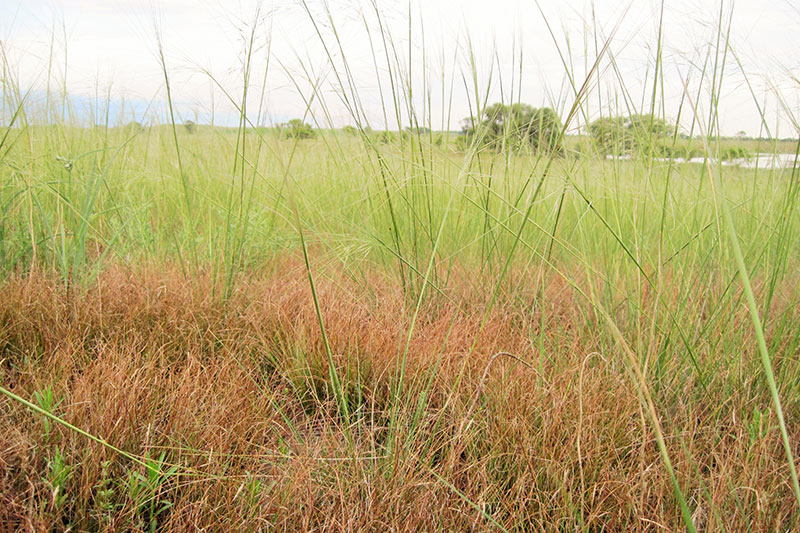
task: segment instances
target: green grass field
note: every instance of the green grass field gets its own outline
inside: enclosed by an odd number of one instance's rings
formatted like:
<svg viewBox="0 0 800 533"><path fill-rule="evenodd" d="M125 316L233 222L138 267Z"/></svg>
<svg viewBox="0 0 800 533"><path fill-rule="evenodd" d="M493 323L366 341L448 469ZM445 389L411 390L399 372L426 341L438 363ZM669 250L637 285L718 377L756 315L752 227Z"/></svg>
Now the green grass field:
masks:
<svg viewBox="0 0 800 533"><path fill-rule="evenodd" d="M605 160L589 138L559 133L560 152L494 150L420 128L388 140L365 128L355 112L351 132L325 128L309 139L290 138L273 128L196 126L89 126L73 119L50 120L26 107L9 73L3 92L14 119L0 130L0 452L0 522L9 530L327 530L790 531L800 528L800 491L794 462L800 451L800 182L798 168L748 169L721 165L712 158L735 141L719 139L712 120L697 113L696 147L711 157L705 165L662 161L652 147L686 140L645 138L632 160ZM591 88L574 79L574 98L563 107L565 125L589 115ZM798 153L798 141L747 140L748 151ZM396 106L414 109L398 84ZM685 108L706 103L701 90Z"/></svg>

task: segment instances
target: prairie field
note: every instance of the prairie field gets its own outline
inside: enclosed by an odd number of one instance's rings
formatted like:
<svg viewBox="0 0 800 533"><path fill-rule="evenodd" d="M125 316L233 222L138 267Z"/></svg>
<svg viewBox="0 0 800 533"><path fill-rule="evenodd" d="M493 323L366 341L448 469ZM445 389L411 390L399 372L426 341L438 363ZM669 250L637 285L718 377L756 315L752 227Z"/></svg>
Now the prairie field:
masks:
<svg viewBox="0 0 800 533"><path fill-rule="evenodd" d="M696 127L684 137L639 131L626 159L611 159L585 129L598 99L590 81L612 53L601 50L583 81L576 71L557 108L561 119L550 147L511 146L508 127L493 146L480 123L464 133L447 132L411 94L396 56L373 54L393 80L385 106L412 125L392 132L373 130L363 121L357 90L336 52L328 55L352 115L350 128L322 127L328 107L314 85L303 120L316 126L307 136L250 119L243 100L230 97L240 115L239 126L182 121L169 108L159 121L119 123L101 115L85 119L54 91L31 106L10 67L3 70L4 121L0 137L0 531L266 531L270 530L419 531L794 531L800 529L800 495L795 464L800 448L800 181L797 167L756 169L723 164L718 155L732 146L756 152L798 153L800 143L765 136L740 143L715 131L716 74L723 72L719 41L708 52L714 63L680 105ZM670 112L651 78L641 104L620 85L620 96L653 123ZM490 91L467 65L476 113L480 119ZM706 164L688 164L662 156L690 141ZM245 45L245 81L256 54ZM167 100L172 72L161 55Z"/></svg>

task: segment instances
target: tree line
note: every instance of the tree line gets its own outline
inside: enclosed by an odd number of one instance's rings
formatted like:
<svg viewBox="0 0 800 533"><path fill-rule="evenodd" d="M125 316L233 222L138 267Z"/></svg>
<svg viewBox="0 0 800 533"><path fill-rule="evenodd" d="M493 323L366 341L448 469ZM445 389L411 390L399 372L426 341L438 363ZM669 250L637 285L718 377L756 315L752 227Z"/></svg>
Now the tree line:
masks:
<svg viewBox="0 0 800 533"><path fill-rule="evenodd" d="M564 126L557 112L549 107L537 108L525 103L504 104L494 103L484 108L479 115L465 118L461 121L461 134L457 140L457 146L464 148L475 143L479 148L497 151L517 151L524 150L539 153L554 153L560 156L565 152L560 141ZM587 131L593 142L594 148L599 155L623 155L646 151L652 151L660 155L672 155L670 146L676 132L675 125L651 114L634 114L626 116L601 117L588 124ZM283 137L303 139L313 138L317 133L311 126L298 118L276 126ZM386 143L406 135L411 135L412 131L392 132L378 132L378 141ZM341 131L352 135L358 133L354 126L345 126ZM186 124L188 130L192 133L194 124ZM428 129L424 128L419 133L429 133Z"/></svg>
<svg viewBox="0 0 800 533"><path fill-rule="evenodd" d="M564 126L556 111L548 107L537 108L525 103L508 104L496 103L485 108L478 117L467 117L461 121L464 144L475 142L481 147L487 147L498 151L526 149L536 152L564 153L559 139ZM599 155L620 155L652 150L660 154L669 151L669 142L675 134L675 125L651 114L635 114L627 116L602 117L588 124L588 132Z"/></svg>

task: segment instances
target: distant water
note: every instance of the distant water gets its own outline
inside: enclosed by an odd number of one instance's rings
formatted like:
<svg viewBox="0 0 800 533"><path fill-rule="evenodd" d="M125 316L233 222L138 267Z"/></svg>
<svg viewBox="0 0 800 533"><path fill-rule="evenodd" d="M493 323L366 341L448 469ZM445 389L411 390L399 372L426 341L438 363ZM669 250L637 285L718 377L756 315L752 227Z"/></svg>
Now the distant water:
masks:
<svg viewBox="0 0 800 533"><path fill-rule="evenodd" d="M739 158L721 161L723 166L737 166L741 168L778 169L784 168L791 169L799 165L800 163L794 154L788 154L758 153L749 158ZM702 157L695 157L690 159L678 158L671 159L665 158L655 158L659 161L672 161L676 163L705 164L706 159ZM630 160L632 156L626 155L617 156L609 155L605 159L614 160ZM712 159L711 163L716 165L716 161Z"/></svg>
<svg viewBox="0 0 800 533"><path fill-rule="evenodd" d="M764 153L758 154L748 159L740 159L734 160L737 165L744 168L762 168L766 169L781 168L786 168L791 169L799 165L795 154L775 154Z"/></svg>

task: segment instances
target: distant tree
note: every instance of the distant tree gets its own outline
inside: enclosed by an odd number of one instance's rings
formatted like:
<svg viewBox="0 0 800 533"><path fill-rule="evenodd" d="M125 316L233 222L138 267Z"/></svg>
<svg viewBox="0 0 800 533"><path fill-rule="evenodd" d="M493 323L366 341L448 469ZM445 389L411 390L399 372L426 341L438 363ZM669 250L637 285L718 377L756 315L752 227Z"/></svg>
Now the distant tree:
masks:
<svg viewBox="0 0 800 533"><path fill-rule="evenodd" d="M527 104L519 103L508 105L496 103L485 108L479 117L469 117L461 120L462 132L469 142L477 138L481 144L499 150L528 148L538 152L555 150L562 125L560 118L552 108L535 108Z"/></svg>
<svg viewBox="0 0 800 533"><path fill-rule="evenodd" d="M400 137L394 133L396 132L385 130L377 133L377 141L382 144L390 144L396 141Z"/></svg>
<svg viewBox="0 0 800 533"><path fill-rule="evenodd" d="M187 133L191 134L195 133L197 126L195 122L191 120L188 120L184 121L184 126L187 132Z"/></svg>
<svg viewBox="0 0 800 533"><path fill-rule="evenodd" d="M355 127L351 125L347 125L342 128L342 132L346 134L354 136L358 135L358 129Z"/></svg>
<svg viewBox="0 0 800 533"><path fill-rule="evenodd" d="M743 159L748 160L752 158L752 153L744 147L731 147L724 149L720 152L719 157L720 159L725 160Z"/></svg>
<svg viewBox="0 0 800 533"><path fill-rule="evenodd" d="M141 123L136 121L131 121L124 125L124 128L133 133L138 133L144 130L145 126Z"/></svg>
<svg viewBox="0 0 800 533"><path fill-rule="evenodd" d="M316 133L311 126L299 119L292 119L286 123L279 125L280 130L283 136L289 138L302 139L306 139L315 137Z"/></svg>
<svg viewBox="0 0 800 533"><path fill-rule="evenodd" d="M741 130L736 133L736 137L742 140L747 138L747 134L746 131L742 130Z"/></svg>
<svg viewBox="0 0 800 533"><path fill-rule="evenodd" d="M601 153L618 155L630 153L652 147L660 151L666 141L672 137L675 131L675 126L663 119L655 117L650 114L637 114L629 116L605 117L596 120L590 124L589 129L591 135Z"/></svg>
<svg viewBox="0 0 800 533"><path fill-rule="evenodd" d="M429 134L431 131L431 129L427 127L421 127L407 126L405 131L412 133L418 132L420 134Z"/></svg>
<svg viewBox="0 0 800 533"><path fill-rule="evenodd" d="M629 129L627 125L627 119L623 117L603 117L592 122L589 127L589 131L599 151L604 154L619 154L628 153L634 146L634 137Z"/></svg>

